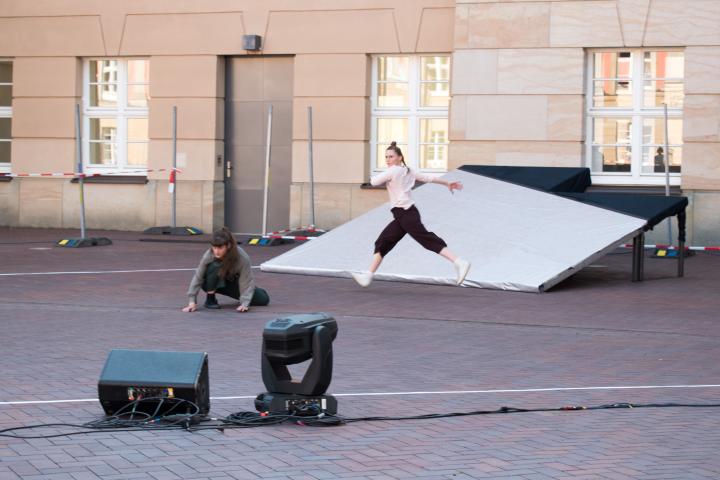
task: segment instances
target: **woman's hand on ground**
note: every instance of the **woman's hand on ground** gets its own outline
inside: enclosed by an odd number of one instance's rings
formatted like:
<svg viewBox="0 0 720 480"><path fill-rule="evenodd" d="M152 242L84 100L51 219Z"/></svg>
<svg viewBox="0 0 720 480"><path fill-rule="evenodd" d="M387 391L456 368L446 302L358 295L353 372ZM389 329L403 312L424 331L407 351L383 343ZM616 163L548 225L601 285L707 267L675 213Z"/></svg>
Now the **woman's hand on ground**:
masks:
<svg viewBox="0 0 720 480"><path fill-rule="evenodd" d="M197 310L197 304L195 303L189 303L187 306L182 309L182 311L188 313L193 312Z"/></svg>
<svg viewBox="0 0 720 480"><path fill-rule="evenodd" d="M239 305L236 310L239 312L247 312L249 309L249 307L243 305Z"/></svg>

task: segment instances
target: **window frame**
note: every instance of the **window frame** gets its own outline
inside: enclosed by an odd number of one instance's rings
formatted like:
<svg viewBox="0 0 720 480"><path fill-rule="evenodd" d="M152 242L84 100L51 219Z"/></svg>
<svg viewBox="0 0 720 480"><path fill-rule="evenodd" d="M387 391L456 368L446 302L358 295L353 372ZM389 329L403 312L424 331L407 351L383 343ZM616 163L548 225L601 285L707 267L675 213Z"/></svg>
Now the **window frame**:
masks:
<svg viewBox="0 0 720 480"><path fill-rule="evenodd" d="M12 126L13 112L12 101L14 97L11 94L11 105L8 107L0 106L0 118L10 118L11 126L10 138L6 140L4 139L0 140L0 141L11 144L11 157L12 155ZM8 162L0 162L0 173L11 173L12 169L12 161ZM13 59L11 58L0 57L0 61L10 63L14 78L14 70ZM14 86L14 81L8 82L0 82L0 85L7 85Z"/></svg>
<svg viewBox="0 0 720 480"><path fill-rule="evenodd" d="M592 183L602 185L666 185L665 173L642 172L642 159L644 143L643 134L644 120L656 118L664 119L663 107L644 107L644 84L646 80L654 80L658 77L646 77L644 69L645 52L682 52L684 61L684 48L674 48L600 48L586 49L585 113L585 143L583 159L584 165L591 169ZM632 105L628 107L593 107L594 85L594 54L608 52L631 52L633 74L628 78L632 85ZM630 172L610 172L594 171L592 166L594 123L594 118L630 118L632 123L630 134L631 162ZM682 108L668 106L668 119L683 119L684 101ZM681 184L682 168L680 173L670 173L670 185L677 186ZM677 77L662 77L667 80L677 80ZM684 87L686 77L682 79ZM684 147L684 142L678 146ZM668 142L670 147L675 145Z"/></svg>
<svg viewBox="0 0 720 480"><path fill-rule="evenodd" d="M89 57L83 59L83 96L82 100L83 110L83 117L82 121L83 129L82 145L83 157L83 171L87 173L112 173L121 170L123 175L147 176L148 165L128 165L128 144L133 143L146 143L149 152L149 104L145 107L128 106L128 89L129 85L145 84L150 85L149 76L147 83L130 82L128 78L128 61L141 60L146 61L149 69L150 57ZM116 119L116 135L115 139L117 163L113 165L97 164L90 164L90 144L95 143L105 143L101 141L94 141L90 139L90 123L92 119ZM115 107L91 106L90 99L91 87L100 84L117 84L117 102ZM116 75L117 82L90 82L90 61L116 61L118 66ZM148 121L148 136L147 141L130 140L128 136L128 121L132 119L143 119Z"/></svg>
<svg viewBox="0 0 720 480"><path fill-rule="evenodd" d="M402 148L405 159L409 167L433 176L440 176L447 173L448 169L423 169L419 168L421 149L422 145L443 145L449 150L449 100L447 107L428 106L424 107L420 105L422 84L431 83L448 83L448 95L450 99L450 77L452 66L452 57L450 53L429 53L408 55L398 54L372 54L371 59L371 110L370 121L371 125L370 154L370 174L374 175L387 169L378 167L378 142L377 119L382 118L393 118L408 119L408 131L407 146ZM397 83L395 82L382 82L378 80L378 64L381 57L387 58L391 57L408 58L408 107L381 107L377 106L378 84L383 83ZM421 142L421 120L426 119L439 119L447 119L448 125L448 137L444 144L427 143ZM422 57L448 57L449 67L448 80L432 81L422 81Z"/></svg>

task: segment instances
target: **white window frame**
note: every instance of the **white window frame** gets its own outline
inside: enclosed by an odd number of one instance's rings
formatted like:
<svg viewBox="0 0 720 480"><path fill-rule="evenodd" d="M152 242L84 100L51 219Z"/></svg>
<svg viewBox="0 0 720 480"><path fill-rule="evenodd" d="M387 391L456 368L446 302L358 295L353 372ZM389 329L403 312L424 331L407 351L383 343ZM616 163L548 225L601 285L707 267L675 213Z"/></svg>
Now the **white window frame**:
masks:
<svg viewBox="0 0 720 480"><path fill-rule="evenodd" d="M665 173L642 173L643 119L648 118L664 118L663 107L644 107L644 53L649 52L684 52L683 48L609 48L587 49L586 53L585 122L585 165L591 169L592 180L594 184L603 185L666 185ZM594 83L593 85L594 54L604 52L631 52L632 56L632 102L632 107L593 107ZM630 147L632 152L630 172L599 172L592 169L593 119L597 117L606 118L631 118L632 123ZM668 107L668 119L683 118L683 108ZM670 185L677 186L681 184L681 173L670 173Z"/></svg>
<svg viewBox="0 0 720 480"><path fill-rule="evenodd" d="M448 171L445 169L420 169L420 120L426 118L444 118L448 120L448 138L445 148L449 148L449 107L420 107L421 84L435 82L421 81L421 57L446 56L451 62L451 55L447 53L423 54L404 55L396 54L377 54L372 56L371 99L371 134L370 171L371 175L385 170L385 168L378 168L377 153L378 149L377 124L376 119L381 118L402 118L408 120L408 146L403 148L403 155L408 166L433 176L440 176ZM409 74L408 83L409 103L408 107L381 107L377 106L378 68L378 62L381 57L409 58ZM452 69L452 62L449 67Z"/></svg>
<svg viewBox="0 0 720 480"><path fill-rule="evenodd" d="M145 119L149 121L149 107L132 107L127 104L128 85L127 70L129 60L144 60L149 62L150 58L142 57L93 57L84 59L83 66L83 168L86 173L111 173L117 171L132 170L122 174L141 176L147 176L147 166L133 165L127 165L128 136L127 131L128 119ZM90 106L90 61L110 60L117 61L118 68L117 75L117 107ZM116 143L117 165L90 164L90 120L94 118L108 118L115 119L117 124ZM104 83L115 83L113 82L100 82Z"/></svg>
<svg viewBox="0 0 720 480"><path fill-rule="evenodd" d="M12 123L13 112L12 109L12 104L10 107L6 107L0 106L0 118L10 118ZM12 163L10 162L0 162L0 173L11 173ZM0 58L0 61L13 63L13 59L9 58ZM8 82L2 82L0 85L6 86L7 85L13 86L14 82L6 83ZM12 150L12 136L9 140ZM13 73L14 71L14 65L13 67Z"/></svg>

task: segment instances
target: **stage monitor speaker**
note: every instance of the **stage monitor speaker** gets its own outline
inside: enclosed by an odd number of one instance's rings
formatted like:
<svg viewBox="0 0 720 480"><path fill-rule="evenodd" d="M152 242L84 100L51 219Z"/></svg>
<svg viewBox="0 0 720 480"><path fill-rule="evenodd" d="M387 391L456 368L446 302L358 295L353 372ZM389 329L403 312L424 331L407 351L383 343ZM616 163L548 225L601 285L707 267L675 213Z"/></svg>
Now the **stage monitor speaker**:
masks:
<svg viewBox="0 0 720 480"><path fill-rule="evenodd" d="M208 362L208 354L201 352L176 352L115 349L110 352L102 372L98 385L99 399L104 411L111 416L133 401L145 398L158 398L136 404L136 411L154 415L181 414L192 413L194 409L188 403L178 404L177 399L189 401L197 405L201 414L207 414L210 408Z"/></svg>

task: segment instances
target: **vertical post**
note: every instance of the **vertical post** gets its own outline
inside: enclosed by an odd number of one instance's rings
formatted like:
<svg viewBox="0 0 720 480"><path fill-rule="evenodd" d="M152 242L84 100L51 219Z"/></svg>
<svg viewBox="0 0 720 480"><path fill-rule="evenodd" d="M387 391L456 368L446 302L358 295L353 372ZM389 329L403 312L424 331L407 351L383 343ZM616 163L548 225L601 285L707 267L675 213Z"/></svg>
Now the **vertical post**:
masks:
<svg viewBox="0 0 720 480"><path fill-rule="evenodd" d="M267 226L268 206L269 183L270 175L271 137L272 139L272 117L273 107L271 104L268 109L268 116L267 135L266 146L265 167L264 186L263 209L262 235L268 232Z"/></svg>
<svg viewBox="0 0 720 480"><path fill-rule="evenodd" d="M308 167L310 187L310 225L313 229L315 226L314 191L314 181L313 158L313 142L312 119L312 106L308 106Z"/></svg>
<svg viewBox="0 0 720 480"><path fill-rule="evenodd" d="M667 104L663 102L664 112L664 149L665 147L664 156L665 180L665 195L670 196L670 186L669 163L669 159L670 153L669 149L668 128L668 117ZM667 221L668 237L668 246L671 247L673 243L672 240L672 217L668 217Z"/></svg>
<svg viewBox="0 0 720 480"><path fill-rule="evenodd" d="M177 169L177 106L172 106L172 111L172 175L175 175L175 183L172 192L172 218L171 225L173 229L176 228L176 207L177 177L176 178Z"/></svg>
<svg viewBox="0 0 720 480"><path fill-rule="evenodd" d="M84 181L82 157L82 148L80 114L80 105L76 103L75 116L76 140L76 169L79 174L78 179L80 202L80 221L81 237L82 239L86 238L85 223L84 192Z"/></svg>

